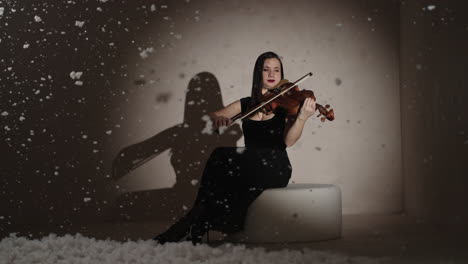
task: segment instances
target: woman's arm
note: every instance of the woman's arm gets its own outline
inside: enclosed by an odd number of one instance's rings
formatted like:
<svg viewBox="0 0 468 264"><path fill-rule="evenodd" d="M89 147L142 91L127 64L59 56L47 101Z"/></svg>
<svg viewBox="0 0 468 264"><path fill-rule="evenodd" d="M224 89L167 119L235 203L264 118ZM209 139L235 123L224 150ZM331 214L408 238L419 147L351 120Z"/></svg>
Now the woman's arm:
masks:
<svg viewBox="0 0 468 264"><path fill-rule="evenodd" d="M238 100L234 102L221 109L214 112L212 112L208 114L212 120L214 124L215 127L217 128L221 126L226 126L230 125L231 121L230 119L236 115L241 112L241 105L240 100Z"/></svg>
<svg viewBox="0 0 468 264"><path fill-rule="evenodd" d="M284 135L284 139L285 145L289 147L295 144L300 137L302 133L305 123L309 117L313 115L315 111L315 101L311 98L307 98L304 102L303 106L301 108L296 118L286 119L286 125Z"/></svg>

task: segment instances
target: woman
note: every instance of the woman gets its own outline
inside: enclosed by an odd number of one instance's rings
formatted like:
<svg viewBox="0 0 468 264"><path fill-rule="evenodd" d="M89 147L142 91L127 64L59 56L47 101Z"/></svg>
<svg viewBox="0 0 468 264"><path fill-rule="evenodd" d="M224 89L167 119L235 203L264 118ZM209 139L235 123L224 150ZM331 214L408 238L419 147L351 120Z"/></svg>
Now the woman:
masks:
<svg viewBox="0 0 468 264"><path fill-rule="evenodd" d="M166 231L153 239L159 243L179 241L185 237L192 241L194 245L200 242L204 234L209 230L215 230L225 233L234 233L242 230L246 213L249 206L265 189L286 187L291 176L292 168L285 148L291 146L300 138L306 120L315 113L315 101L308 97L304 102L297 116L293 118L287 118L283 109L277 108L274 113L268 114L258 111L243 120L242 125L245 143L245 148L231 147L219 147L212 152L205 166L201 180L196 200L191 210L175 224ZM253 74L253 82L251 96L243 98L232 103L221 109L209 114L216 128L230 125L232 117L240 112L244 114L249 108L258 104L262 96L277 85L284 77L282 63L278 55L272 52L267 52L260 55L256 61Z"/></svg>

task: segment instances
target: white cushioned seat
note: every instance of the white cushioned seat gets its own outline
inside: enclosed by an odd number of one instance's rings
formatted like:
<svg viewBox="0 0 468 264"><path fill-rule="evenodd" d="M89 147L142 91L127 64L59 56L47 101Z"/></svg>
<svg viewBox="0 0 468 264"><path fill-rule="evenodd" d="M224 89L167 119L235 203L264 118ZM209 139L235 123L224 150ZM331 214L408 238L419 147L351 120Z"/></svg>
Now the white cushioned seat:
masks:
<svg viewBox="0 0 468 264"><path fill-rule="evenodd" d="M269 189L265 190L250 206L247 213L243 232L228 235L225 240L229 242L258 243L306 242L341 238L342 221L341 198L341 192L338 186L327 184L289 184L286 188Z"/></svg>

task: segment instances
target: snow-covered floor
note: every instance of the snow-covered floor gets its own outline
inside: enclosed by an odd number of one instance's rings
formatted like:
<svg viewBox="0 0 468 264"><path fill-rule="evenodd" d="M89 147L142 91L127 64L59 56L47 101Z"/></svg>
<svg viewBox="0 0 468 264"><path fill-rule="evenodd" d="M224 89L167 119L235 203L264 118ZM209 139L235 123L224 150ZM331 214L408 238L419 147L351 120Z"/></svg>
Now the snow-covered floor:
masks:
<svg viewBox="0 0 468 264"><path fill-rule="evenodd" d="M457 232L456 228L449 232L443 231L440 227L432 228L401 216L344 216L343 221L343 237L337 240L309 243L267 244L229 244L216 239L216 235L210 236L212 243L194 246L189 242L156 245L150 238L166 227L152 222L122 222L97 225L82 226L77 230L59 231L56 236L52 230L33 229L15 234L3 235L0 244L0 263L201 263L372 263L436 263L440 264L459 263L468 263L468 245L465 232Z"/></svg>
<svg viewBox="0 0 468 264"><path fill-rule="evenodd" d="M369 258L355 257L320 251L315 251L308 248L301 250L291 250L287 249L268 251L261 247L247 248L243 245L224 244L214 247L203 245L193 246L190 242L170 243L163 245L156 245L150 240L144 240L121 242L109 240L98 240L78 235L68 235L62 236L50 235L41 239L31 240L21 237L11 236L2 240L0 244L0 260L6 263L136 263L248 263L256 264L263 263L372 263L378 263L377 261Z"/></svg>

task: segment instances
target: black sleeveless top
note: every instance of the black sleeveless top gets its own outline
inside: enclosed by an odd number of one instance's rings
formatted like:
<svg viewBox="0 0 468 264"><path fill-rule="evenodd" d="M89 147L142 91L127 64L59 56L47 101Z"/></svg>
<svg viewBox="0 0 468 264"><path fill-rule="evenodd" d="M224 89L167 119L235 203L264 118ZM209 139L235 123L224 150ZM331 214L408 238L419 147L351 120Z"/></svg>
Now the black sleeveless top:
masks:
<svg viewBox="0 0 468 264"><path fill-rule="evenodd" d="M278 148L285 149L286 147L284 140L285 118L286 116L284 110L280 108L276 108L274 114L275 114L273 118L266 120L260 121L249 119L249 117L244 118L242 123L242 127L244 136L245 146L248 147L255 147ZM251 104L252 97L245 97L240 99L241 104L241 108L242 114L245 114Z"/></svg>

